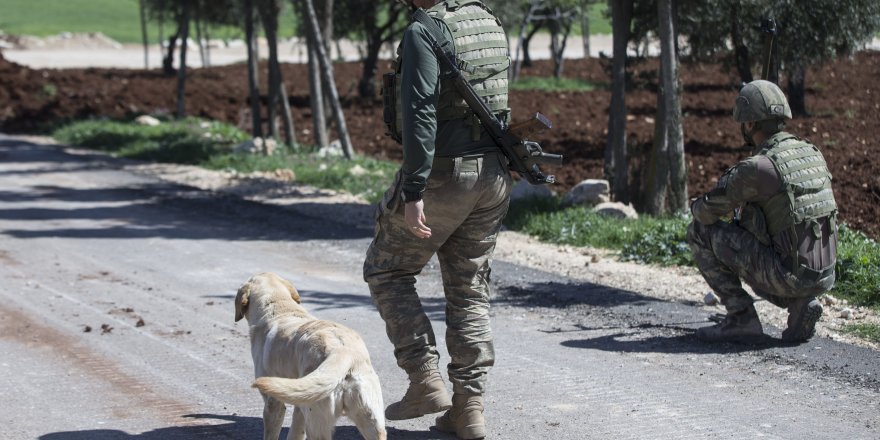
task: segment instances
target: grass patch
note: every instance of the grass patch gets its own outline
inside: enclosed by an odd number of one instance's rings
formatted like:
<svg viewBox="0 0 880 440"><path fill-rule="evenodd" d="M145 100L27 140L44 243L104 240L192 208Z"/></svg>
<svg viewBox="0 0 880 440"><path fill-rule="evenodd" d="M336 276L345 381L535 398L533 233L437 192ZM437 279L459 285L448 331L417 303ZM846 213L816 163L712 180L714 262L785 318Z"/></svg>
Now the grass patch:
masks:
<svg viewBox="0 0 880 440"><path fill-rule="evenodd" d="M244 173L290 169L294 171L298 183L348 192L362 197L371 202L379 201L399 166L394 163L359 157L352 160L341 158L321 158L311 151L290 151L282 148L272 156L233 153L232 147L251 138L248 134L226 124L195 119L172 121L153 127L118 121L85 121L72 123L54 131L51 135L63 143L109 152L116 156L149 161L198 165L211 169L228 169Z"/></svg>
<svg viewBox="0 0 880 440"><path fill-rule="evenodd" d="M590 91L607 88L607 84L595 83L579 79L547 77L522 77L515 82L511 83L511 90L536 90L552 92L571 91L579 92Z"/></svg>
<svg viewBox="0 0 880 440"><path fill-rule="evenodd" d="M42 37L54 35L64 32L84 33L93 32L101 32L117 41L124 43L141 43L139 4L138 0L43 0L36 2L25 0L0 0L0 29L9 34L32 35ZM287 38L295 35L295 19L289 3L285 2L279 21L279 36ZM213 26L210 32L211 38L241 38L244 31L230 26L217 28ZM155 44L158 38L158 22L152 22L147 25L151 44ZM176 24L165 21L165 38L175 31ZM191 26L191 38L195 38L194 30Z"/></svg>
<svg viewBox="0 0 880 440"><path fill-rule="evenodd" d="M832 293L844 298L857 305L864 305L880 308L880 244L865 235L842 224L839 229L839 237L837 257L837 277L835 286Z"/></svg>
<svg viewBox="0 0 880 440"><path fill-rule="evenodd" d="M852 324L844 326L841 330L846 333L852 334L863 339L880 344L880 325L865 323L861 324Z"/></svg>
<svg viewBox="0 0 880 440"><path fill-rule="evenodd" d="M604 248L617 251L621 260L664 265L693 265L691 253L686 241L686 231L689 220L684 218L656 218L643 216L636 220L624 220L600 215L581 207L562 208L557 200L536 200L532 202L513 202L505 222L508 228L520 231L552 243Z"/></svg>
<svg viewBox="0 0 880 440"><path fill-rule="evenodd" d="M341 158L321 158L314 154L306 152L283 152L272 156L265 156L246 154L226 154L213 157L201 165L211 169L232 169L240 172L271 171L278 169L290 169L294 171L297 183L342 191L357 195L372 203L378 202L393 179L394 174L400 166L398 164L368 158L358 157L352 160Z"/></svg>
<svg viewBox="0 0 880 440"><path fill-rule="evenodd" d="M695 265L686 239L686 231L690 218L681 217L659 218L643 216L636 220L625 220L601 216L581 207L561 207L557 200L540 200L542 201L512 203L510 211L505 221L507 227L553 243L604 248L617 251L621 260L664 265ZM837 280L834 288L830 293L858 305L880 308L880 244L861 233L842 224L840 228L837 262Z"/></svg>

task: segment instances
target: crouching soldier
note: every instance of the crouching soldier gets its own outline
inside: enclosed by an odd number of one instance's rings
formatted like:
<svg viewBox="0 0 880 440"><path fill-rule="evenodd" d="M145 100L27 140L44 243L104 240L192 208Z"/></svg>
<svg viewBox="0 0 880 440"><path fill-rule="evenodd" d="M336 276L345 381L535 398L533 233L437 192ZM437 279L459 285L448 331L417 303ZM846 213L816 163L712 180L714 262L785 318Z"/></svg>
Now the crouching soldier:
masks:
<svg viewBox="0 0 880 440"><path fill-rule="evenodd" d="M695 201L691 207L694 219L688 230L688 239L700 272L726 308L728 314L719 324L698 329L696 337L708 341L744 340L763 335L762 326L753 304L753 299L742 287L743 280L759 296L789 312L787 327L781 336L787 341L804 341L812 337L823 310L816 297L832 288L834 284L837 240L836 214L837 208L831 186L832 177L820 150L808 141L783 131L786 119L791 119L791 110L779 86L759 79L744 86L735 102L734 117L740 124L743 138L753 150L753 155L728 170L719 180L715 188ZM732 222L721 220L732 214Z"/></svg>

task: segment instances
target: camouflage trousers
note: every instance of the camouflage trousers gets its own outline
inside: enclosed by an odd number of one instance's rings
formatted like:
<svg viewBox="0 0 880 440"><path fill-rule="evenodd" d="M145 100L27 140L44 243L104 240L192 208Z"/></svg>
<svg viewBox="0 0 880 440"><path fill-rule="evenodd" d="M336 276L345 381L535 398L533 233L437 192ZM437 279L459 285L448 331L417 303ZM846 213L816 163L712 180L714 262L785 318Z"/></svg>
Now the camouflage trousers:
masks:
<svg viewBox="0 0 880 440"><path fill-rule="evenodd" d="M817 296L830 289L834 281L834 277L812 280L796 277L783 262L783 257L771 247L760 243L754 235L745 229L724 221L719 221L711 225L705 225L695 221L689 225L687 237L698 267L705 280L718 296L729 313L735 313L753 305L753 298L743 289L742 282L747 283L758 296L777 306L786 308L793 299Z"/></svg>
<svg viewBox="0 0 880 440"><path fill-rule="evenodd" d="M495 247L497 234L508 209L512 180L499 155L489 154L483 157L467 158L435 158L423 197L427 222L432 231L431 239L420 239L411 233L405 223L403 204L399 201L400 182L396 182L387 192L378 208L375 237L368 250L364 266L364 278L386 327L399 366L409 373L438 368L439 358L434 332L416 291L416 277L434 254L438 256L446 302L446 343L451 360L448 366L449 377L455 393L483 394L486 384L486 375L494 363L494 351L489 319L489 262Z"/></svg>

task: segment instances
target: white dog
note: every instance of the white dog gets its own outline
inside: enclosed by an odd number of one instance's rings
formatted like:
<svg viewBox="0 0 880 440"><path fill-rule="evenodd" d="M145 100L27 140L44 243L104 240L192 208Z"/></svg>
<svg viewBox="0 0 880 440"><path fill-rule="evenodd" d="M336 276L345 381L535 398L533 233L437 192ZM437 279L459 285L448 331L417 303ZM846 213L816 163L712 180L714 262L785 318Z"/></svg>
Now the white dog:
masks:
<svg viewBox="0 0 880 440"><path fill-rule="evenodd" d="M372 367L368 351L361 337L354 331L337 323L316 319L301 306L299 294L290 282L272 273L261 273L250 278L238 291L235 303L235 321L247 318L250 328L250 339L256 379L253 386L259 389L264 399L264 440L278 440L285 411L285 403L294 405L293 418L288 440L303 440L307 434L310 440L331 440L337 418L344 414L353 421L362 435L369 440L386 440L384 408L379 379Z"/></svg>

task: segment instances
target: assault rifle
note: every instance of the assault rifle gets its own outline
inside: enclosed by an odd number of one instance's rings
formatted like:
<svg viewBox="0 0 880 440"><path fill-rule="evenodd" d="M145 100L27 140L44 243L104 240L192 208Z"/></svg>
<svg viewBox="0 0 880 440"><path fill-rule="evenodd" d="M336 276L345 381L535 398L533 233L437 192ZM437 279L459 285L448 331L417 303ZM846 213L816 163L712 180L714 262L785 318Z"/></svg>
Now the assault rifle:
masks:
<svg viewBox="0 0 880 440"><path fill-rule="evenodd" d="M553 127L549 119L537 112L532 119L508 126L497 118L463 75L449 42L442 31L424 10L418 9L413 14L413 19L425 26L428 31L433 49L441 66L441 78L451 80L460 94L509 161L511 169L524 177L532 184L555 183L555 176L545 174L540 170L539 165L562 165L562 155L544 153L538 142L528 141L527 137Z"/></svg>

